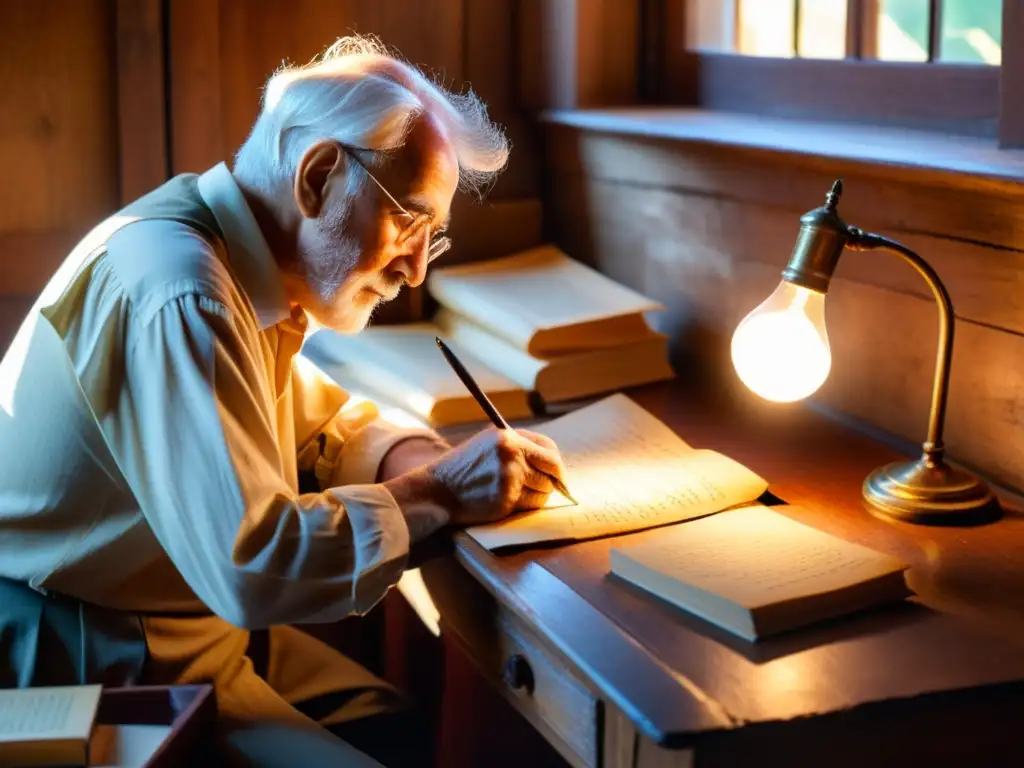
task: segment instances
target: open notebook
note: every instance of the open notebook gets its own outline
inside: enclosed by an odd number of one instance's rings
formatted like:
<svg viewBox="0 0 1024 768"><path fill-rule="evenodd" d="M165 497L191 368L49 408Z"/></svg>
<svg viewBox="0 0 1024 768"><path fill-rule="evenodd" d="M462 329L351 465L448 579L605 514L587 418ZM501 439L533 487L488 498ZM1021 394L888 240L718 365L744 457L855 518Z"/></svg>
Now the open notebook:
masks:
<svg viewBox="0 0 1024 768"><path fill-rule="evenodd" d="M646 336L636 341L604 348L566 354L546 359L535 357L484 327L450 310L442 308L434 318L434 322L445 336L452 339L482 363L527 390L537 392L545 403L556 403L584 398L674 377L674 373L668 361L667 336L649 330Z"/></svg>
<svg viewBox="0 0 1024 768"><path fill-rule="evenodd" d="M374 400L394 405L419 417L434 427L486 421L486 415L448 364L434 341L439 329L428 323L372 327L357 334L345 335L327 330L316 331L304 344L303 354L343 387L356 387ZM527 392L511 380L483 365L451 339L445 339L499 411L509 420L524 419L532 416Z"/></svg>
<svg viewBox="0 0 1024 768"><path fill-rule="evenodd" d="M650 337L651 331L644 316L644 312L663 309L661 305L568 256L553 246L544 246L507 257L434 270L428 278L428 291L441 305L486 328L512 345L539 358L642 341Z"/></svg>
<svg viewBox="0 0 1024 768"><path fill-rule="evenodd" d="M468 534L488 550L547 541L579 540L634 531L698 517L755 501L768 489L766 481L739 463L719 453L690 447L662 422L625 395L616 394L532 429L554 439L568 468L567 487L580 503L574 506L555 492L544 508L516 515L501 522L468 528Z"/></svg>

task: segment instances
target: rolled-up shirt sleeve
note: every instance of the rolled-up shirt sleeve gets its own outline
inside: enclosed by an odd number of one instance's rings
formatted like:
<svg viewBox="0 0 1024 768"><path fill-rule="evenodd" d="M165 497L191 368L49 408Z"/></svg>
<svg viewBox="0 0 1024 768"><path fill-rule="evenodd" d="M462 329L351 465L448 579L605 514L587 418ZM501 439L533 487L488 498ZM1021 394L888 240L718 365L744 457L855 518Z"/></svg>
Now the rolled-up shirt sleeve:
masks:
<svg viewBox="0 0 1024 768"><path fill-rule="evenodd" d="M365 476L360 482L301 495L288 482L277 439L274 415L267 408L275 399L268 389L255 331L221 302L196 293L186 293L166 303L150 316L130 326L125 363L126 376L115 409L102 421L108 440L151 529L193 591L212 611L233 624L252 628L279 623L330 621L369 610L401 576L408 556L409 533L400 508L386 488Z"/></svg>
<svg viewBox="0 0 1024 768"><path fill-rule="evenodd" d="M425 440L436 445L441 452L450 446L436 431L426 427L401 427L381 418L375 405L367 401L353 404L344 390L326 376L314 363L300 355L296 359L291 379L296 440L299 444L298 463L300 470L314 472L321 489L371 483L380 479L380 467L387 453L400 442L414 438Z"/></svg>

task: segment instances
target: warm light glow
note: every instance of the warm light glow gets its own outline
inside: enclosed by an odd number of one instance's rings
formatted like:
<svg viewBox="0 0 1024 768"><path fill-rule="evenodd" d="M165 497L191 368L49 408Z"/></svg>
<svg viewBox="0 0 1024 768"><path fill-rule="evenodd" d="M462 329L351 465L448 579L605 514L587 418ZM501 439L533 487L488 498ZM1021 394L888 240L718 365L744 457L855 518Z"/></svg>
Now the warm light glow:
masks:
<svg viewBox="0 0 1024 768"><path fill-rule="evenodd" d="M377 415L380 419L400 428L425 428L429 426L426 420L412 411L374 399L357 382L352 382L345 385L345 389L349 397L342 409L342 413L346 414L369 405L374 407Z"/></svg>
<svg viewBox="0 0 1024 768"><path fill-rule="evenodd" d="M889 15L881 12L878 19L877 40L877 58L886 61L910 61L923 62L928 60L928 49L915 40L914 31L919 33L923 30L908 30L902 27ZM922 20L924 34L927 34L927 15Z"/></svg>
<svg viewBox="0 0 1024 768"><path fill-rule="evenodd" d="M801 57L806 58L831 59L841 59L846 56L847 46L847 31L848 5L847 0L803 0L800 12L797 48Z"/></svg>
<svg viewBox="0 0 1024 768"><path fill-rule="evenodd" d="M1001 64L1001 44L992 38L988 32L979 28L971 28L964 31L962 35L965 40L976 52L985 64L997 66Z"/></svg>
<svg viewBox="0 0 1024 768"><path fill-rule="evenodd" d="M440 637L440 614L424 581L420 569L409 569L404 572L397 585L398 590L404 597L428 630L436 637Z"/></svg>
<svg viewBox="0 0 1024 768"><path fill-rule="evenodd" d="M790 57L794 55L795 45L793 20L794 16L795 0L756 0L756 2L745 2L741 3L738 43L738 52L749 55L771 57Z"/></svg>
<svg viewBox="0 0 1024 768"><path fill-rule="evenodd" d="M102 245L120 228L136 221L137 217L113 216L101 222L82 239L54 273L31 307L0 363L0 409L8 416L14 416L17 388L40 385L45 386L46 382L26 381L22 378L22 370L26 362L30 343L37 330L40 309L56 302L79 273L84 270Z"/></svg>
<svg viewBox="0 0 1024 768"><path fill-rule="evenodd" d="M746 316L736 329L732 341L732 358L737 373L744 384L761 397L776 402L792 402L809 396L823 384L830 371L831 359L824 318L824 295L783 281L767 300Z"/></svg>

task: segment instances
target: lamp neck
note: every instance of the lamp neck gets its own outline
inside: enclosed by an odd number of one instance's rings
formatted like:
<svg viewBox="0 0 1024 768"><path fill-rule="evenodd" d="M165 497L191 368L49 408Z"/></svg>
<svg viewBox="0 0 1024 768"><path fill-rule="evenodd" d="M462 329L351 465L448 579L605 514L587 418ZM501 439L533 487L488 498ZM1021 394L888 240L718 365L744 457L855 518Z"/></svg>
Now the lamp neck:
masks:
<svg viewBox="0 0 1024 768"><path fill-rule="evenodd" d="M932 399L927 438L923 446L924 461L931 466L940 465L943 461L945 448L942 437L947 404L954 334L954 311L948 291L932 267L913 251L898 242L876 234L866 233L854 227L849 227L846 247L856 251L885 250L903 257L924 279L930 287L938 305L939 323L939 336Z"/></svg>

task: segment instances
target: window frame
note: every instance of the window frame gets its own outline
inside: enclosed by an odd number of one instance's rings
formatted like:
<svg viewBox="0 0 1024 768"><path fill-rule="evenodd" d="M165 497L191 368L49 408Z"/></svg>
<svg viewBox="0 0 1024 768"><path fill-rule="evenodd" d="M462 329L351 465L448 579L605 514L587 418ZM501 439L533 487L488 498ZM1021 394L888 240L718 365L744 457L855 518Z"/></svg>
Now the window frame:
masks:
<svg viewBox="0 0 1024 768"><path fill-rule="evenodd" d="M647 99L661 104L832 122L881 125L995 139L1001 148L1024 147L1024 97L1015 97L1024 91L1024 44L1008 44L1024 38L1024 2L1003 0L1003 54L1000 66L927 62L890 62L848 57L843 59L773 58L686 49L687 0L641 0L641 51L647 52L641 64L641 91ZM848 21L848 50L861 51L863 17L852 11ZM938 14L932 16L932 55L937 52ZM933 7L940 8L939 0L932 0Z"/></svg>

